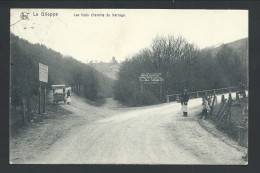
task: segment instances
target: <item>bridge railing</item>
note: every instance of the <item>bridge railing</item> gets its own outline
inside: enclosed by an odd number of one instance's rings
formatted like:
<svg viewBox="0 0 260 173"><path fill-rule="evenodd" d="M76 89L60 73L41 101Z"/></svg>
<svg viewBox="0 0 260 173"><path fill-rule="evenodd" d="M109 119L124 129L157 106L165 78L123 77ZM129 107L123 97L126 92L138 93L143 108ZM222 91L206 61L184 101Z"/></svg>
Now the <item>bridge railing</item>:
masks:
<svg viewBox="0 0 260 173"><path fill-rule="evenodd" d="M228 87L226 88L222 88L207 90L198 91L192 92L188 92L190 98L199 98L206 95L216 95L221 94L234 92L238 92L242 91L240 87ZM166 95L166 98L167 102L170 102L170 99L178 102L181 95L182 94L172 94L170 95Z"/></svg>

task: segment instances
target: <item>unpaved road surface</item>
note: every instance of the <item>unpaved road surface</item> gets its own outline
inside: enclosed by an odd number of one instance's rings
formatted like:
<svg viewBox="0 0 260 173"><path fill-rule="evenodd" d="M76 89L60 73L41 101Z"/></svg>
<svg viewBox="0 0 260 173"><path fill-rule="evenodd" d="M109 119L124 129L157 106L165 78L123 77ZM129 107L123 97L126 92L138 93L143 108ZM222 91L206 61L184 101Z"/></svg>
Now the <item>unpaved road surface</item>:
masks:
<svg viewBox="0 0 260 173"><path fill-rule="evenodd" d="M110 98L104 106L98 107L89 105L77 96L73 97L71 105L65 105L61 104L62 107L72 112L67 120L62 121L65 127L70 127L66 134L42 151L35 152L34 157L30 158L18 159L20 163L45 164L246 164L241 157L245 154L245 150L241 147L236 146L235 142L224 140L213 135L199 125L196 115L201 111L201 99L194 99L189 101L189 117L182 117L181 108L180 103L167 103L159 105L135 108L124 108ZM20 139L15 142L21 142L26 139ZM56 125L62 127L62 123ZM24 148L20 145L20 150ZM17 163L13 160L12 163ZM74 124L69 126L67 124Z"/></svg>

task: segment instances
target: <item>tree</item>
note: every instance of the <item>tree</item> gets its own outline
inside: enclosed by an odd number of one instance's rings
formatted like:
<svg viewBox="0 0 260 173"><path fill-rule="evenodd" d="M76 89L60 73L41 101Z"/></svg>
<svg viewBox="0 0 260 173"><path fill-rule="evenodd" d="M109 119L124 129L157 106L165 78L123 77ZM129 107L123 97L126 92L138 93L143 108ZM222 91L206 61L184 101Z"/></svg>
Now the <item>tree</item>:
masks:
<svg viewBox="0 0 260 173"><path fill-rule="evenodd" d="M173 92L182 90L184 86L191 85L187 82L190 78L189 68L197 55L197 50L195 46L189 43L184 39L180 36L176 38L172 36L162 37L164 36L157 36L153 41L150 48L143 49L131 58L122 63L121 68L118 74L118 82L116 82L114 92L115 98L125 103L131 103L134 105L139 105L142 100L143 103L151 104L159 102L160 95L158 91L158 86L144 86L147 95L140 95L140 87L139 76L143 73L162 73L162 77L166 80L163 86L163 90L169 90ZM165 95L168 92L164 92ZM144 97L141 99L138 97Z"/></svg>
<svg viewBox="0 0 260 173"><path fill-rule="evenodd" d="M183 91L183 88L187 88L191 91L196 91L224 87L237 86L239 82L247 79L247 53L240 54L236 51L226 45L221 46L218 50L214 49L206 49L200 50L193 44L188 43L182 36L174 37L172 34L167 36L158 36L154 38L149 48L145 48L123 62L119 71L117 80L114 86L114 94L115 98L123 103L130 105L140 105L141 103L150 104L158 103L159 97L158 90L156 90L156 86L150 85L151 86L145 85L144 88L146 92L145 95L141 95L140 90L140 82L137 80L142 73L162 73L162 77L164 78L163 89L165 95L170 94L179 93ZM248 52L245 45L243 52ZM216 51L216 55L212 53Z"/></svg>

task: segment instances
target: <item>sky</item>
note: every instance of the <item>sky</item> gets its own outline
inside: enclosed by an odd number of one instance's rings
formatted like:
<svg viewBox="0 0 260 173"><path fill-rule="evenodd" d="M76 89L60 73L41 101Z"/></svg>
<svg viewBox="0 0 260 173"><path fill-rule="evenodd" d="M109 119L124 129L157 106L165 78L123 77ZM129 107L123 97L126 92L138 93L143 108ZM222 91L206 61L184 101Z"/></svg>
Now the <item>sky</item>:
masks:
<svg viewBox="0 0 260 173"><path fill-rule="evenodd" d="M130 57L142 49L150 47L153 39L158 35L171 35L184 37L188 42L196 44L200 49L225 43L248 37L248 10L184 10L162 9L68 9L10 9L10 31L16 35L32 43L38 43L59 52L65 56L70 56L82 62L86 63L90 61L105 62L110 62L113 56L120 62ZM25 20L21 19L21 12L29 13Z"/></svg>

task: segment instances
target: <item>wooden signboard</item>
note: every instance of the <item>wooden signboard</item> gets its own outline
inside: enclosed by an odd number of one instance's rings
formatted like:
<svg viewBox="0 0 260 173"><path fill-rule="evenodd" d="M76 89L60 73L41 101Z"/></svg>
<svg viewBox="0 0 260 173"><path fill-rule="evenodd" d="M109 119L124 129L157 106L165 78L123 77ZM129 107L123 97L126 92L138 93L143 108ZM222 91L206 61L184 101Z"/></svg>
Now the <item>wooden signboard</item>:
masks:
<svg viewBox="0 0 260 173"><path fill-rule="evenodd" d="M160 101L162 97L162 82L165 80L161 77L162 75L162 73L142 73L139 78L139 80L141 84L141 93L143 93L143 84L149 84L147 85L154 84L159 84L160 86Z"/></svg>
<svg viewBox="0 0 260 173"><path fill-rule="evenodd" d="M39 81L43 82L48 83L48 66L47 66L43 64L39 63Z"/></svg>
<svg viewBox="0 0 260 173"><path fill-rule="evenodd" d="M142 84L161 84L159 83L164 81L164 79L160 76L163 74L159 73L142 73L139 78L139 81L142 82L144 83Z"/></svg>
<svg viewBox="0 0 260 173"><path fill-rule="evenodd" d="M39 107L38 114L41 114L41 82L44 82L45 83L44 88L44 98L43 113L46 114L46 110L45 112L46 108L46 83L48 83L48 66L47 66L43 64L39 63L39 82L40 80L39 89Z"/></svg>

